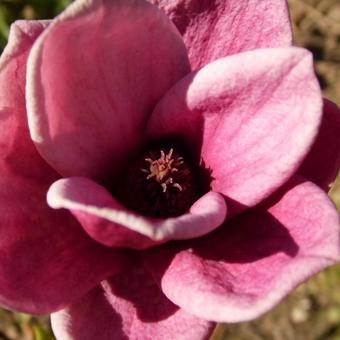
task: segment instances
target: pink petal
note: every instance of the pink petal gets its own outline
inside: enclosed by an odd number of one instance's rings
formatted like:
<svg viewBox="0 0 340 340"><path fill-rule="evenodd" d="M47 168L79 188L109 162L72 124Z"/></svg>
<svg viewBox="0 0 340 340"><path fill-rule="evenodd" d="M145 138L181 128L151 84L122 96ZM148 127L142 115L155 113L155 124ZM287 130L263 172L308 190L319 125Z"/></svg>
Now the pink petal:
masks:
<svg viewBox="0 0 340 340"><path fill-rule="evenodd" d="M148 251L145 260L147 267L161 285L163 291L169 299L187 311L199 317L220 322L238 322L253 319L270 309L299 284L320 270L340 260L339 219L335 208L325 193L312 183L295 179L290 184L290 190L280 194L282 198L266 212L265 210L251 210L241 216L234 219L210 235L181 247L180 243L167 245Z"/></svg>
<svg viewBox="0 0 340 340"><path fill-rule="evenodd" d="M2 70L8 62L17 57L26 49L30 49L32 44L45 28L50 24L51 20L18 20L11 25L8 43L0 57L0 70ZM24 82L21 84L24 85ZM7 95L4 96L7 97Z"/></svg>
<svg viewBox="0 0 340 340"><path fill-rule="evenodd" d="M172 88L157 106L149 121L148 132L150 138L157 138L167 135L176 135L191 145L193 153L200 153L206 168L212 171L212 190L223 194L243 206L253 206L269 195L285 182L297 169L310 147L317 132L321 114L321 96L319 87L313 71L311 54L305 50L296 48L266 49L247 52L221 59L186 77Z"/></svg>
<svg viewBox="0 0 340 340"><path fill-rule="evenodd" d="M47 313L62 307L94 287L100 280L120 270L122 255L118 252L100 246L88 238L74 218L69 213L51 210L46 203L46 193L49 185L59 177L39 156L30 138L27 123L24 92L27 55L34 40L42 31L47 23L35 21L21 21L12 25L9 42L0 61L0 174L0 213L1 217L0 228L0 304L6 307L32 313Z"/></svg>
<svg viewBox="0 0 340 340"><path fill-rule="evenodd" d="M141 267L133 271L118 275L104 282L99 286L70 307L51 316L53 330L57 340L106 340L110 339L119 340L149 339L156 340L168 340L181 339L189 340L208 339L213 329L214 324L197 318L180 309L169 301L163 294L148 273Z"/></svg>
<svg viewBox="0 0 340 340"><path fill-rule="evenodd" d="M183 36L184 41L187 47L191 64L194 70L212 61L225 56L259 48L270 47L282 47L291 45L292 39L291 27L286 0L247 0L243 1L237 0L165 0L148 0L158 5L173 21Z"/></svg>
<svg viewBox="0 0 340 340"><path fill-rule="evenodd" d="M209 192L193 204L188 213L174 218L162 219L146 217L129 210L123 206L103 187L87 178L74 177L72 178L62 179L54 183L49 190L47 198L50 206L54 208L65 208L70 210L90 236L97 241L107 246L124 247L143 249L153 245L176 239L187 239L201 236L210 232L222 224L226 216L226 208L224 198L217 193Z"/></svg>
<svg viewBox="0 0 340 340"><path fill-rule="evenodd" d="M328 191L332 183L335 179L338 173L340 166L340 109L333 103L325 98L324 103L323 115L318 135L307 157L300 168L299 173Z"/></svg>
<svg viewBox="0 0 340 340"><path fill-rule="evenodd" d="M98 1L78 0L68 7L49 27L34 46L28 62L28 78L27 85L29 122L31 135L40 153L62 176L87 176L103 180L111 179L120 172L132 151L136 152L144 137L144 128L146 120L155 104L168 88L190 71L185 47L179 34L168 18L155 7L142 0L130 0Z"/></svg>

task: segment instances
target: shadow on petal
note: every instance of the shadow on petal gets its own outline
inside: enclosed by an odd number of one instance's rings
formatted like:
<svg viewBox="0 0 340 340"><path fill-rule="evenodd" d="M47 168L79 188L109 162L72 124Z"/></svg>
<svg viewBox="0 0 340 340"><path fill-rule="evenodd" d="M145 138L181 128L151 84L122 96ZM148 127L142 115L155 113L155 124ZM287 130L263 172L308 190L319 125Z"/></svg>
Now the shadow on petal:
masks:
<svg viewBox="0 0 340 340"><path fill-rule="evenodd" d="M202 237L198 239L185 242L172 242L165 246L160 247L156 247L145 252L146 266L150 265L158 270L152 272L157 282L161 282L163 276L170 268L181 267L184 257L186 263L192 263L196 267L196 260L199 259L205 263L210 263L217 271L217 276L223 275L232 276L234 271L238 272L258 261L266 260L271 257L286 257L293 258L299 253L299 247L287 228L272 215L268 212L258 211L252 209L240 216L233 219L215 231L206 236ZM187 262L188 258L192 259ZM230 280L225 280L226 283Z"/></svg>
<svg viewBox="0 0 340 340"><path fill-rule="evenodd" d="M144 259L145 265L171 301L198 317L219 322L237 322L250 320L264 313L275 305L295 287L320 270L338 261L339 257L339 224L337 211L325 193L315 185L298 177L294 177L281 193L270 198L264 204L230 220L214 232L205 237L184 244L174 243L146 251ZM268 204L275 202L272 206Z"/></svg>
<svg viewBox="0 0 340 340"><path fill-rule="evenodd" d="M193 245L193 253L205 259L230 263L251 263L273 255L279 253L283 253L292 258L297 255L299 248L287 228L272 215L267 213L252 211L240 217L236 218L231 223L224 226L204 239L198 241L198 243ZM253 223L249 222L253 219Z"/></svg>
<svg viewBox="0 0 340 340"><path fill-rule="evenodd" d="M131 271L127 270L102 282L101 287L97 287L71 306L52 315L52 325L54 332L58 339L79 339L83 340L104 339L126 340L131 339L151 339L155 340L186 339L208 339L213 330L214 324L195 317L177 307L166 298L156 285L150 275L139 263L139 259L134 257L135 265Z"/></svg>
<svg viewBox="0 0 340 340"><path fill-rule="evenodd" d="M100 334L99 339L110 339L128 340L128 336L124 333L122 316L113 310L111 305L103 293L101 287L97 287L91 291L74 304L65 309L51 315L51 321L54 334L59 339L67 339L71 336L75 338L86 340L93 339L92 336Z"/></svg>
<svg viewBox="0 0 340 340"><path fill-rule="evenodd" d="M143 322L158 322L166 319L175 314L180 309L170 301L166 297L159 288L148 272L141 266L134 270L125 272L111 278L109 283L104 283L103 287L108 296L114 296L124 300L130 301L133 305L139 320Z"/></svg>

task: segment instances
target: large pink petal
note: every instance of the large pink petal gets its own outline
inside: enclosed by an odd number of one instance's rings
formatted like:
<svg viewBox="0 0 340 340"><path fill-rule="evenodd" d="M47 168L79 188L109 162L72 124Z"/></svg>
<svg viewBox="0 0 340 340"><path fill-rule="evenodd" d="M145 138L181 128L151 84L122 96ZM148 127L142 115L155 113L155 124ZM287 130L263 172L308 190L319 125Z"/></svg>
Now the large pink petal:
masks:
<svg viewBox="0 0 340 340"><path fill-rule="evenodd" d="M110 340L133 340L137 339L168 340L181 339L189 340L208 339L213 329L214 324L197 318L181 310L167 299L144 268L136 266L134 270L117 275L106 281L70 307L51 316L53 330L58 340Z"/></svg>
<svg viewBox="0 0 340 340"><path fill-rule="evenodd" d="M296 171L309 149L318 130L318 125L321 118L321 96L319 86L314 74L311 55L306 50L296 48L268 49L247 52L221 59L188 76L173 87L155 108L148 125L149 138L159 138L165 135L173 135L186 141L194 153L200 153L205 166L212 171L212 189L225 195L244 206L253 206L277 189Z"/></svg>
<svg viewBox="0 0 340 340"><path fill-rule="evenodd" d="M64 208L69 209L82 225L88 234L97 241L107 246L126 247L138 249L143 249L153 245L176 239L187 239L202 236L215 229L222 224L226 216L226 207L224 198L219 193L209 192L193 204L187 213L178 217L163 219L145 217L127 209L123 206L103 187L89 179L77 177L62 179L54 183L49 190L47 199L50 206L54 208Z"/></svg>
<svg viewBox="0 0 340 340"><path fill-rule="evenodd" d="M161 285L163 291L169 299L187 311L199 317L220 322L236 322L250 320L269 310L294 288L303 281L322 269L340 260L339 219L336 209L325 193L312 183L294 179L290 184L290 189L284 192L280 200L267 211L259 209L249 211L242 216L235 218L215 232L197 241L187 242L186 247L179 244L166 245L148 251L145 259L147 267Z"/></svg>
<svg viewBox="0 0 340 340"><path fill-rule="evenodd" d="M215 0L148 0L162 8L173 21L181 33L188 49L189 56L192 67L196 69L216 59L248 50L267 47L283 47L291 45L292 35L287 4L285 0Z"/></svg>
<svg viewBox="0 0 340 340"><path fill-rule="evenodd" d="M328 191L332 183L335 179L338 173L340 166L340 110L337 105L326 99L325 98L322 120L318 135L307 157L299 169L299 173Z"/></svg>
<svg viewBox="0 0 340 340"><path fill-rule="evenodd" d="M51 24L33 47L28 64L27 89L29 122L31 135L43 157L63 176L83 176L110 180L120 171L130 157L132 151L136 152L143 139L146 120L157 101L173 84L190 71L185 47L179 34L171 22L160 10L143 0L77 0Z"/></svg>
<svg viewBox="0 0 340 340"><path fill-rule="evenodd" d="M12 26L9 43L2 56L0 62L0 193L0 304L6 307L32 313L47 313L62 307L91 289L102 279L118 271L122 261L120 253L101 247L88 237L73 217L69 213L51 210L46 203L46 193L51 183L60 177L39 156L30 138L27 123L24 94L26 63L28 52L33 42L47 24L47 22L19 21Z"/></svg>

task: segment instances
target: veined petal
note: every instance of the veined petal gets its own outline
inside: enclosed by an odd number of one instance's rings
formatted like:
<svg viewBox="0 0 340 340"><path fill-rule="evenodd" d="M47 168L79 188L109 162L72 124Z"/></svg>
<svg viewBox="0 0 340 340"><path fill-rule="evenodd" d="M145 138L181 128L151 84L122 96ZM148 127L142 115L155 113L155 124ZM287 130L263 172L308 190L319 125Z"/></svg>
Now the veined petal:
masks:
<svg viewBox="0 0 340 340"><path fill-rule="evenodd" d="M63 307L97 285L102 279L119 271L124 258L120 252L108 249L97 244L88 237L74 218L68 212L54 211L46 204L46 193L50 184L59 178L58 174L45 163L36 150L28 131L24 92L27 55L34 41L49 22L29 21L19 21L12 25L9 42L0 61L0 174L0 302L2 306L30 313L48 313Z"/></svg>
<svg viewBox="0 0 340 340"><path fill-rule="evenodd" d="M226 216L226 205L223 197L217 193L209 192L193 204L187 213L178 217L163 219L145 217L127 209L123 206L103 187L89 179L74 177L60 180L52 185L48 193L48 202L51 207L69 209L82 225L88 234L97 241L107 246L115 246L142 249L171 240L192 238L204 235L215 229L222 224Z"/></svg>
<svg viewBox="0 0 340 340"><path fill-rule="evenodd" d="M189 66L185 47L180 35L169 19L160 10L143 0L78 0L73 3L59 16L53 22L35 44L29 57L27 78L27 106L31 136L44 159L63 176L84 176L103 180L108 178L112 179L122 169L132 152L136 152L143 140L146 120L160 97L176 82L189 72Z"/></svg>
<svg viewBox="0 0 340 340"><path fill-rule="evenodd" d="M247 52L221 59L186 77L172 88L156 107L148 123L148 138L158 138L169 135L174 135L183 139L192 149L192 153L199 154L206 168L212 172L212 190L223 194L238 204L237 210L245 206L254 206L281 186L296 171L308 152L318 131L321 115L322 100L318 83L314 74L311 55L307 50L295 48L266 49Z"/></svg>
<svg viewBox="0 0 340 340"><path fill-rule="evenodd" d="M141 267L113 277L105 281L98 287L69 307L51 316L53 332L58 340L106 340L110 339L119 340L129 339L134 340L140 339L167 340L181 339L186 340L208 339L213 330L214 324L195 317L177 307L167 299L145 269Z"/></svg>
<svg viewBox="0 0 340 340"><path fill-rule="evenodd" d="M213 233L198 240L190 242L186 245L174 244L164 245L146 252L145 265L160 285L166 296L173 302L192 314L205 319L220 322L238 322L250 320L259 316L270 309L299 284L324 268L340 260L339 219L336 209L325 193L315 185L295 178L281 195L281 199L267 211L259 209L250 210L230 221Z"/></svg>
<svg viewBox="0 0 340 340"><path fill-rule="evenodd" d="M183 36L184 41L187 47L190 60L193 69L197 69L219 58L249 50L268 47L283 47L290 46L292 42L292 34L288 8L286 0L227 0L148 0L158 5L173 21Z"/></svg>

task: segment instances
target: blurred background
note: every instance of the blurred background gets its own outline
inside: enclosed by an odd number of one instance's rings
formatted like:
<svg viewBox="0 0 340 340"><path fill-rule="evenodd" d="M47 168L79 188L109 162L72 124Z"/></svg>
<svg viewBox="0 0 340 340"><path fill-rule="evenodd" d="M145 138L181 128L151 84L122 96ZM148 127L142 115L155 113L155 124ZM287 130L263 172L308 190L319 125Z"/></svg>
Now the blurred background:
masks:
<svg viewBox="0 0 340 340"><path fill-rule="evenodd" d="M273 310L255 321L241 324L218 326L214 334L214 340L336 340L340 340L340 265L328 269L301 286ZM295 45L307 47L314 55L316 71L325 96L340 105L340 0L289 0L290 9L294 28ZM17 19L29 19L52 18L71 2L71 0L0 0L0 53L6 43L10 24ZM0 340L50 340L54 339L50 329L48 317L37 318L25 314L15 313L0 309ZM330 194L340 210L340 179L335 184Z"/></svg>

